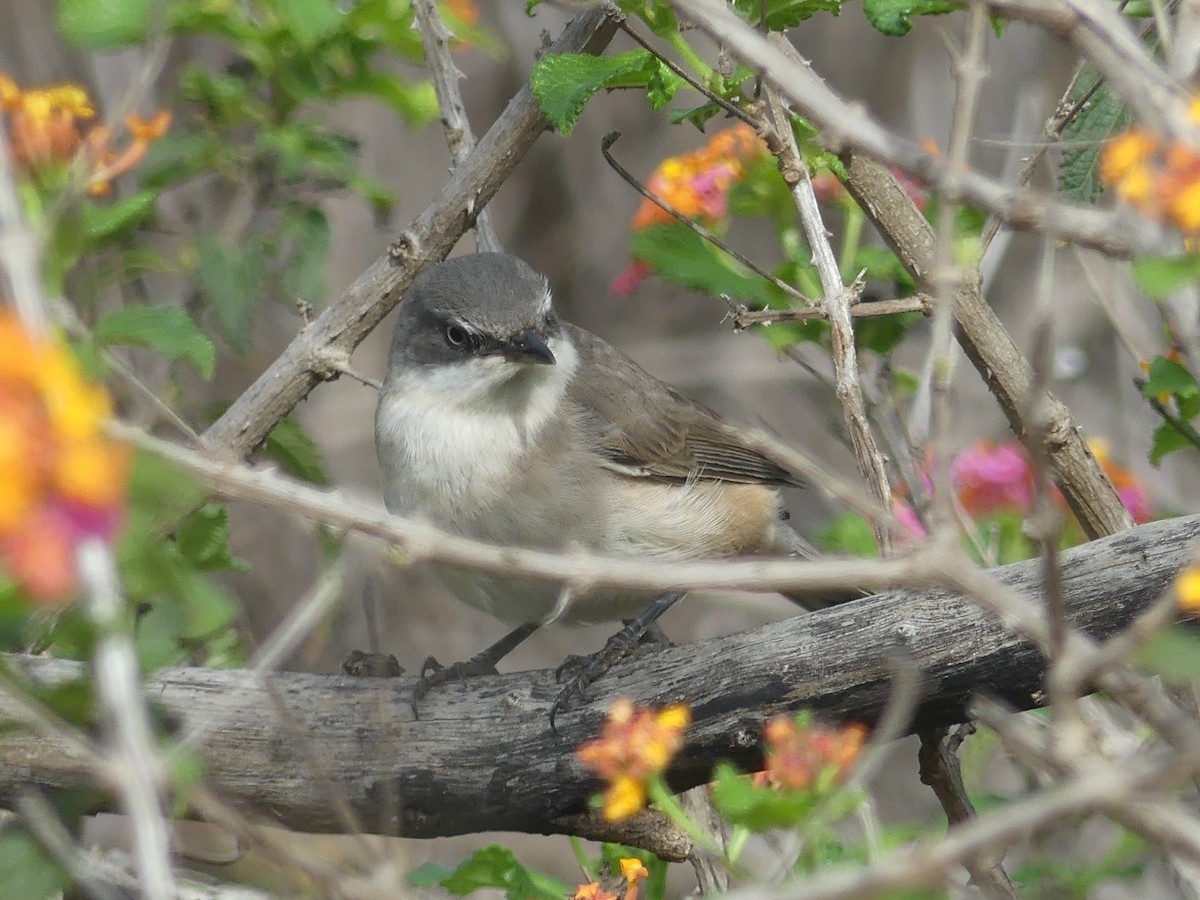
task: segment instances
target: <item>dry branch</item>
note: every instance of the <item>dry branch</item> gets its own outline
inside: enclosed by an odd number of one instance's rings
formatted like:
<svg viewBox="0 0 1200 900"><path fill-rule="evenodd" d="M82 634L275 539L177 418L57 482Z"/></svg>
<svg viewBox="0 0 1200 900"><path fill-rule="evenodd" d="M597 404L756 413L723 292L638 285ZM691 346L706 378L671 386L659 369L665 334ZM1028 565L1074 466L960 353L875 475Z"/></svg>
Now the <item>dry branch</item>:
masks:
<svg viewBox="0 0 1200 900"><path fill-rule="evenodd" d="M1022 710L1042 703L1043 655L974 603L941 591L921 592L890 592L716 640L680 646L620 664L593 689L594 700L559 718L560 741L551 734L546 716L559 688L549 670L506 675L438 688L423 702L421 719L415 722L409 707L412 678L381 680L290 673L260 674L226 670L178 669L161 672L146 690L190 731L220 723L201 749L212 786L242 805L290 827L314 832L341 828L329 801L328 773L356 816L369 830L423 837L495 829L544 833L576 831L587 798L598 786L572 758L572 747L594 735L612 697L625 695L644 703L690 702L695 719L686 750L671 774L679 789L701 783L720 757L751 765L758 760L761 723L771 715L806 707L832 718L874 720L889 698L889 658L903 650L923 674L924 690L912 728L962 721L972 696L981 691ZM1064 553L1063 586L1072 625L1099 639L1116 633L1157 597L1184 564L1200 531L1200 515L1154 523ZM0 800L9 800L25 784L70 788L92 785L93 762L63 738L9 731L0 741ZM17 656L12 662L39 681L81 674L76 662ZM994 570L999 580L1034 596L1041 581L1041 562L1031 561ZM19 701L0 694L0 719L12 722L28 718Z"/></svg>
<svg viewBox="0 0 1200 900"><path fill-rule="evenodd" d="M336 376L354 349L396 304L404 291L425 265L443 258L454 246L547 125L528 84L521 89L453 175L436 199L418 216L383 255L372 263L314 322L304 329L260 376L203 435L204 444L215 453L243 457L260 444L275 425L321 381ZM598 53L606 46L616 27L597 8L580 13L551 47L549 53L582 52Z"/></svg>
<svg viewBox="0 0 1200 900"><path fill-rule="evenodd" d="M1033 381L1032 369L982 294L978 275L964 281L954 294L954 317L959 342L999 403L1016 436L1025 438ZM1047 391L1041 409L1047 421L1045 451L1057 483L1086 532L1092 536L1114 533L1132 525L1132 520L1085 441L1068 408ZM857 153L846 157L847 188L906 268L921 287L929 289L934 265L935 237L931 226L887 168Z"/></svg>

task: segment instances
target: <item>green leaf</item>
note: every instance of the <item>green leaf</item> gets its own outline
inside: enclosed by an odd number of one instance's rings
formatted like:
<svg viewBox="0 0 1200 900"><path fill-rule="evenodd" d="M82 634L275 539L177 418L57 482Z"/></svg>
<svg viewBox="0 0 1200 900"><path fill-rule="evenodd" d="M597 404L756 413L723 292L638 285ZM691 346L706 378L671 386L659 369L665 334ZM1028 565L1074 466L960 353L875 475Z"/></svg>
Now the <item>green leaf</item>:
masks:
<svg viewBox="0 0 1200 900"><path fill-rule="evenodd" d="M1070 199L1083 203L1095 204L1105 187L1097 176L1098 159L1103 143L1113 135L1127 128L1131 120L1130 112L1105 85L1100 85L1063 131L1063 150L1059 170L1059 191ZM1093 70L1087 68L1076 81L1067 101L1073 105L1083 98L1096 84L1099 75Z"/></svg>
<svg viewBox="0 0 1200 900"><path fill-rule="evenodd" d="M57 895L71 883L70 877L28 832L16 825L9 825L0 834L0 884L4 885L4 895L25 900L41 900Z"/></svg>
<svg viewBox="0 0 1200 900"><path fill-rule="evenodd" d="M704 291L714 296L724 293L749 306L761 304L767 300L767 282L759 276L747 273L740 264L679 222L651 227L635 233L631 242L631 252L634 257L647 263L660 277L682 286Z"/></svg>
<svg viewBox="0 0 1200 900"><path fill-rule="evenodd" d="M761 0L735 0L733 5L736 12L745 20L757 26L764 22L768 31L777 31L794 27L818 12L825 11L839 16L841 9L841 0L767 0L765 7Z"/></svg>
<svg viewBox="0 0 1200 900"><path fill-rule="evenodd" d="M1190 627L1174 626L1153 636L1139 648L1134 658L1138 665L1162 677L1169 685L1188 685L1200 678L1200 636Z"/></svg>
<svg viewBox="0 0 1200 900"><path fill-rule="evenodd" d="M1143 397L1152 398L1162 393L1172 394L1180 398L1195 397L1200 391L1192 374L1183 366L1177 362L1158 356L1151 361L1147 379L1142 389Z"/></svg>
<svg viewBox="0 0 1200 900"><path fill-rule="evenodd" d="M685 121L691 122L696 128L703 131L706 122L723 111L717 103L710 101L695 107L680 109L674 109L670 111L668 117L671 124L679 124Z"/></svg>
<svg viewBox="0 0 1200 900"><path fill-rule="evenodd" d="M333 0L276 0L276 4L288 28L302 47L310 48L337 30L342 23L342 15Z"/></svg>
<svg viewBox="0 0 1200 900"><path fill-rule="evenodd" d="M852 513L842 513L831 522L818 529L815 536L819 546L828 551L836 553L847 553L853 556L867 558L875 558L879 557L878 544L870 525L862 516Z"/></svg>
<svg viewBox="0 0 1200 900"><path fill-rule="evenodd" d="M156 202L156 195L149 191L142 191L132 196L114 203L97 204L91 201L84 201L80 207L82 229L85 237L92 242L100 243L122 236L139 225L153 214Z"/></svg>
<svg viewBox="0 0 1200 900"><path fill-rule="evenodd" d="M1163 458L1173 452L1194 446L1193 444L1170 423L1164 421L1154 431L1152 437L1152 445L1149 457L1151 463L1157 466Z"/></svg>
<svg viewBox="0 0 1200 900"><path fill-rule="evenodd" d="M104 345L116 344L141 346L154 350L172 361L183 358L189 361L206 380L213 376L215 361L215 348L212 342L199 328L184 309L171 307L129 307L106 313L95 326L95 337Z"/></svg>
<svg viewBox="0 0 1200 900"><path fill-rule="evenodd" d="M500 845L492 845L478 851L453 871L443 875L434 865L427 864L410 874L410 881L414 886L429 887L439 886L455 896L464 896L480 889L491 888L503 890L508 900L560 900L569 895L570 890L567 884L542 873L529 870L520 864L510 850Z"/></svg>
<svg viewBox="0 0 1200 900"><path fill-rule="evenodd" d="M264 283L264 265L260 248L252 245L240 252L224 249L214 235L202 234L196 240L199 281L202 295L209 301L218 324L235 349L243 350L248 346L250 320L254 303L258 297Z"/></svg>
<svg viewBox="0 0 1200 900"><path fill-rule="evenodd" d="M430 80L407 82L390 73L386 74L365 72L343 81L328 91L328 97L333 98L345 96L367 96L383 102L400 115L409 126L422 127L437 118L439 111L435 88Z"/></svg>
<svg viewBox="0 0 1200 900"><path fill-rule="evenodd" d="M864 0L863 7L868 20L873 27L889 36L903 36L912 28L912 16L946 14L963 7L961 0Z"/></svg>
<svg viewBox="0 0 1200 900"><path fill-rule="evenodd" d="M123 544L132 541L135 554L140 543L152 540L159 529L165 526L173 528L182 515L199 506L207 499L209 492L195 477L157 456L139 449L135 455L129 483L130 518L122 538Z"/></svg>
<svg viewBox="0 0 1200 900"><path fill-rule="evenodd" d="M646 86L659 67L658 61L646 50L637 50L609 57L599 57L588 54L562 54L547 56L536 64L531 77L532 87L543 114L553 127L565 137L570 135L588 100L600 90L617 87Z"/></svg>
<svg viewBox="0 0 1200 900"><path fill-rule="evenodd" d="M326 485L330 483L321 451L297 422L289 417L279 422L267 437L264 448L267 455L278 463L284 470L298 478L320 485Z"/></svg>
<svg viewBox="0 0 1200 900"><path fill-rule="evenodd" d="M408 881L411 886L428 888L440 886L443 880L452 874L452 870L436 862L426 862L409 873Z"/></svg>
<svg viewBox="0 0 1200 900"><path fill-rule="evenodd" d="M296 205L287 207L280 237L291 245L288 260L284 268L285 287L290 299L299 299L318 304L325 296L326 288L324 273L332 242L332 231L328 220L323 211L317 207Z"/></svg>
<svg viewBox="0 0 1200 900"><path fill-rule="evenodd" d="M745 826L757 831L793 827L803 822L812 811L821 796L815 790L795 791L756 786L749 777L730 764L722 762L718 764L711 788L714 805L731 824Z"/></svg>
<svg viewBox="0 0 1200 900"><path fill-rule="evenodd" d="M59 29L67 41L85 49L94 50L111 49L139 42L145 39L151 16L152 0L60 0L57 7L57 19Z"/></svg>
<svg viewBox="0 0 1200 900"><path fill-rule="evenodd" d="M187 518L176 533L176 541L182 556L199 571L224 570L248 571L249 567L245 561L233 556L229 548L228 507L217 503L208 503Z"/></svg>
<svg viewBox="0 0 1200 900"><path fill-rule="evenodd" d="M1187 254L1175 256L1160 256L1142 257L1134 260L1132 265L1135 282L1141 291L1153 299L1163 299L1180 289L1200 279L1200 254Z"/></svg>

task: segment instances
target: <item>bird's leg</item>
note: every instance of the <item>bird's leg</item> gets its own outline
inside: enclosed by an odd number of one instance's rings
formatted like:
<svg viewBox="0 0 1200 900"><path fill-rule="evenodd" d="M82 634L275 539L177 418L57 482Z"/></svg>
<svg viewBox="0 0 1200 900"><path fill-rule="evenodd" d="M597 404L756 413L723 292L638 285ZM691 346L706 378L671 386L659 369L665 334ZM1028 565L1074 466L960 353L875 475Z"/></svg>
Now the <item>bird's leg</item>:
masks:
<svg viewBox="0 0 1200 900"><path fill-rule="evenodd" d="M497 674L496 664L537 630L539 623L527 623L519 626L484 650L465 661L443 667L432 655L425 660L411 698L412 713L417 717L417 705L430 689L453 679L464 680L469 677Z"/></svg>
<svg viewBox="0 0 1200 900"><path fill-rule="evenodd" d="M656 598L642 614L627 623L623 629L608 640L602 649L586 659L586 664L569 679L551 706L550 721L552 732L558 711L566 706L574 697L584 698L588 686L626 656L663 614L686 593L679 591L668 593ZM556 675L560 680L573 660L569 660L556 670Z"/></svg>

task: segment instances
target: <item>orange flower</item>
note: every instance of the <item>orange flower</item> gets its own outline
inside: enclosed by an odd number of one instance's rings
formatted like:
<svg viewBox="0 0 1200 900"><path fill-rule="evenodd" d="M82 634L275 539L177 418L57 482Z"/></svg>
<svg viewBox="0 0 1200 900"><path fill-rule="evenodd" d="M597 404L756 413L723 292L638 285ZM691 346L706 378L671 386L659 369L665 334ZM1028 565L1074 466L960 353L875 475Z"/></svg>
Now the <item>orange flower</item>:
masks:
<svg viewBox="0 0 1200 900"><path fill-rule="evenodd" d="M652 709L638 709L627 698L613 702L600 737L579 747L575 754L580 762L609 782L604 798L603 813L610 821L618 821L629 817L644 807L646 802L646 779L665 770L671 759L683 744L683 733L690 722L690 712L686 706L675 705L656 712Z"/></svg>
<svg viewBox="0 0 1200 900"><path fill-rule="evenodd" d="M766 147L750 126L743 122L715 134L706 146L696 151L663 160L648 181L648 188L684 215L710 224L726 216L729 187L745 175L745 162L766 153ZM632 230L641 230L650 226L674 221L673 217L649 200L643 200L631 223Z"/></svg>
<svg viewBox="0 0 1200 900"><path fill-rule="evenodd" d="M622 858L619 862L622 876L625 880L627 886L624 896L624 900L637 900L639 882L651 874L639 858Z"/></svg>
<svg viewBox="0 0 1200 900"><path fill-rule="evenodd" d="M616 895L601 888L600 882L590 882L592 883L581 884L577 889L571 900L620 900Z"/></svg>
<svg viewBox="0 0 1200 900"><path fill-rule="evenodd" d="M809 788L819 776L827 772L837 781L844 779L859 756L867 735L866 727L856 722L834 730L813 724L805 717L780 716L769 721L763 730L767 742L766 769L768 780L782 787L801 789Z"/></svg>
<svg viewBox="0 0 1200 900"><path fill-rule="evenodd" d="M1158 137L1140 128L1132 128L1108 141L1102 151L1099 163L1099 173L1102 180L1113 188L1120 197L1147 217L1167 222L1188 234L1200 233L1200 156L1193 148L1178 142L1166 144ZM1200 122L1200 95L1192 100L1189 109L1190 115Z"/></svg>
<svg viewBox="0 0 1200 900"><path fill-rule="evenodd" d="M82 87L67 83L40 89L22 90L10 76L0 72L0 111L6 113L11 152L16 163L28 175L38 181L54 180L81 158L89 177L87 189L90 194L101 195L111 190L111 180L129 171L142 160L150 143L162 137L170 123L170 113L164 110L145 121L135 116L128 116L127 124L132 140L121 150L112 149L113 129L106 125L94 125L85 132L81 130L80 124L95 117L95 111L87 94Z"/></svg>
<svg viewBox="0 0 1200 900"><path fill-rule="evenodd" d="M105 438L101 424L111 413L111 406L103 390L85 381L74 359L64 347L49 338L30 335L12 310L0 310L0 467L0 564L36 598L46 600L67 595L76 583L73 557L76 544L88 537L111 537L120 519L129 461L128 449Z"/></svg>

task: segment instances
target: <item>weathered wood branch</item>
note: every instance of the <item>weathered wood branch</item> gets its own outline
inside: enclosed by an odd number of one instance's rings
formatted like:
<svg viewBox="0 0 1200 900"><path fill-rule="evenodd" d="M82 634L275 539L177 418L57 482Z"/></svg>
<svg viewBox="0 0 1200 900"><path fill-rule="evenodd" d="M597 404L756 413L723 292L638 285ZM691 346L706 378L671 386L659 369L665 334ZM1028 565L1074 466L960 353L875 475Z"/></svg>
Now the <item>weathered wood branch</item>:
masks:
<svg viewBox="0 0 1200 900"><path fill-rule="evenodd" d="M310 325L297 335L283 352L202 436L206 447L218 454L244 457L261 443L274 426L321 381L336 376L355 348L397 303L404 291L424 266L441 259L452 249L538 137L548 126L528 83L512 99L504 111L454 173L439 195L409 226L382 256L376 260ZM600 9L589 9L576 16L550 48L548 53L601 53L616 29Z"/></svg>
<svg viewBox="0 0 1200 900"><path fill-rule="evenodd" d="M610 701L620 695L654 705L687 700L695 713L687 747L670 775L679 789L701 783L719 758L752 765L759 759L761 724L769 716L805 707L834 719L873 721L889 700L889 661L897 652L907 654L923 676L923 692L911 724L912 729L959 722L972 695L985 692L1023 710L1041 704L1044 657L971 601L940 591L893 591L715 640L683 645L621 663L592 688L593 700L559 717L560 738L549 732L547 714L559 688L550 670L503 675L438 688L421 704L421 719L414 720L409 706L412 678L384 680L305 674L196 669L167 669L148 683L149 696L190 729L210 732L201 747L210 785L233 801L301 831L343 830L328 791L339 791L365 830L424 837L495 829L539 833L573 832L597 783L573 760L572 749L596 733ZM1100 639L1121 630L1168 586L1200 537L1200 515L1146 525L1066 552L1062 559L1063 586L1073 625ZM26 784L74 789L95 784L94 762L67 740L9 729L0 738L0 802ZM10 662L34 680L62 679L82 674L77 662L14 656ZM994 570L999 579L1037 598L1041 563L1035 560ZM27 721L22 705L0 692L0 722Z"/></svg>

